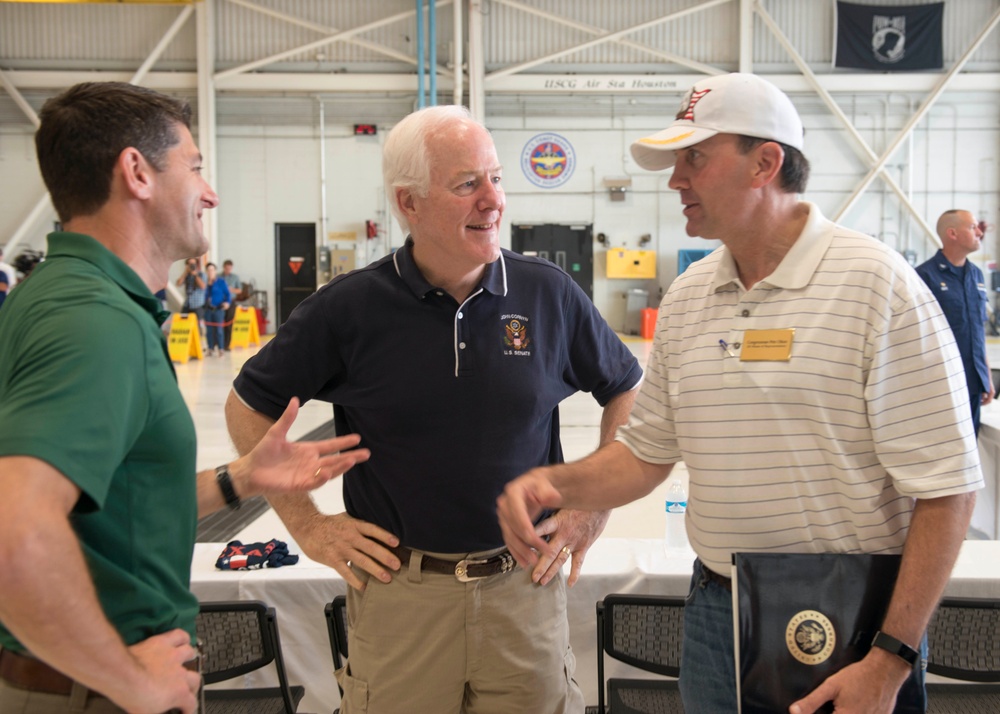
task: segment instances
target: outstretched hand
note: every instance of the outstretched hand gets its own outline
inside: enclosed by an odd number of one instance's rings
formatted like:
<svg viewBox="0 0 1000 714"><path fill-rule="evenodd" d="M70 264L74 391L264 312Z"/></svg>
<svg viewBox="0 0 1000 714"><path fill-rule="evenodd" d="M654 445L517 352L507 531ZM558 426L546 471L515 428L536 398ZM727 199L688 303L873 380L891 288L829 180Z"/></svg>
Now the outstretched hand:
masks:
<svg viewBox="0 0 1000 714"><path fill-rule="evenodd" d="M299 410L299 399L293 396L282 416L271 427L253 450L233 464L231 471L240 484L238 490L240 497L307 491L315 489L370 457L369 449L355 449L361 437L355 434L318 441L292 442L287 440L288 431L294 422Z"/></svg>
<svg viewBox="0 0 1000 714"><path fill-rule="evenodd" d="M531 570L539 560L539 553L544 553L550 562L558 557L559 549L548 543L537 533L533 523L545 508L557 508L561 505L562 497L546 476L546 468L537 468L508 483L497 501L498 518L505 543L519 565L526 570Z"/></svg>
<svg viewBox="0 0 1000 714"><path fill-rule="evenodd" d="M572 560L567 586L572 587L579 578L585 558L590 547L602 533L610 516L610 511L581 511L564 509L555 513L538 524L534 529L539 536L548 536L548 551L539 553L538 560L532 573L532 581L544 586L560 571L567 560ZM554 556L548 555L554 551Z"/></svg>

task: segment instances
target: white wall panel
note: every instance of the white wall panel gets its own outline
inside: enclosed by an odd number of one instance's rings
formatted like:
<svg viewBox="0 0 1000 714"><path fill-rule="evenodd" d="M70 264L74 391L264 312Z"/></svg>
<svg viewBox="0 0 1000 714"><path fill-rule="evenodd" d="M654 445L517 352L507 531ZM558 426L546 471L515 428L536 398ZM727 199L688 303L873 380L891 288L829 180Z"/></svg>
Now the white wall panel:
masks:
<svg viewBox="0 0 1000 714"><path fill-rule="evenodd" d="M320 145L318 134L303 132L297 128L274 127L257 131L223 132L218 141L219 210L219 260L232 259L242 279L254 278L257 288L268 291L272 314L274 309L275 265L274 224L279 223L319 223L321 218ZM330 126L326 141L327 163L327 231L351 231L363 237L364 220L382 221L381 148L379 137L354 137L349 126ZM357 257L358 265L367 264L366 258L380 257L369 252L368 242L361 242Z"/></svg>
<svg viewBox="0 0 1000 714"><path fill-rule="evenodd" d="M27 217L30 211L44 194L44 187L35 157L33 134L19 131L15 132L0 132L0 246L4 245L20 223ZM34 226L31 238L24 246L40 249L44 247L44 235L52 226L53 216L47 216ZM4 261L9 263L14 256L7 254Z"/></svg>

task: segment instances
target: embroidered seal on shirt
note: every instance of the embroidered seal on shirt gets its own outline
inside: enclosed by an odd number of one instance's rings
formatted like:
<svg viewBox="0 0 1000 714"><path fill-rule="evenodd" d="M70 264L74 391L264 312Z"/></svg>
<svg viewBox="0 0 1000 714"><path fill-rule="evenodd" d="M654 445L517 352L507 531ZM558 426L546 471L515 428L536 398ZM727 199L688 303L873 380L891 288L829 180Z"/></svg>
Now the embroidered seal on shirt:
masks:
<svg viewBox="0 0 1000 714"><path fill-rule="evenodd" d="M531 340L528 336L528 331L527 326L528 318L518 315L504 315L502 319L507 321L504 325L504 334L503 338L505 347L504 355L523 356L530 356L531 352L527 349L531 345Z"/></svg>
<svg viewBox="0 0 1000 714"><path fill-rule="evenodd" d="M797 660L808 665L817 665L826 661L833 653L836 643L836 635L831 621L822 613L812 610L804 610L793 616L787 624L785 636L786 645L791 655Z"/></svg>

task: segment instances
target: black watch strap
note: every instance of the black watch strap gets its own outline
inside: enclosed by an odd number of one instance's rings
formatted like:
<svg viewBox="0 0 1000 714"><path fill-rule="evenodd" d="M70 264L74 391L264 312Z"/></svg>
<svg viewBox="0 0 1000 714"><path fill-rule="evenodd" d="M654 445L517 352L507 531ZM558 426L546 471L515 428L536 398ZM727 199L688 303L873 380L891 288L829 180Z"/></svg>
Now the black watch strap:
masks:
<svg viewBox="0 0 1000 714"><path fill-rule="evenodd" d="M216 468L216 478L218 485L228 507L233 510L239 509L241 505L241 500L235 491L229 471L228 465L223 465Z"/></svg>
<svg viewBox="0 0 1000 714"><path fill-rule="evenodd" d="M908 663L912 667L916 666L920 658L919 652L908 645L893 637L878 630L875 635L870 646L883 649L899 657Z"/></svg>

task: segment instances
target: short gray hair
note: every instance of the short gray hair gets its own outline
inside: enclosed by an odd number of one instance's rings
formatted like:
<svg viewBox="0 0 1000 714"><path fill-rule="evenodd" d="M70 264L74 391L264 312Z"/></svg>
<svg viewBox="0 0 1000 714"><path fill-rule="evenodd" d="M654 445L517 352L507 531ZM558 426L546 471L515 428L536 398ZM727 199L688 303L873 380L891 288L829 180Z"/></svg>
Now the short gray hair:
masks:
<svg viewBox="0 0 1000 714"><path fill-rule="evenodd" d="M478 124L466 107L459 105L440 105L419 110L403 118L390 132L383 147L383 176L385 192L392 212L405 232L409 231L408 222L399 207L396 198L396 189L404 188L419 196L426 196L430 188L430 158L427 151L427 142L430 136L456 121L471 121Z"/></svg>

